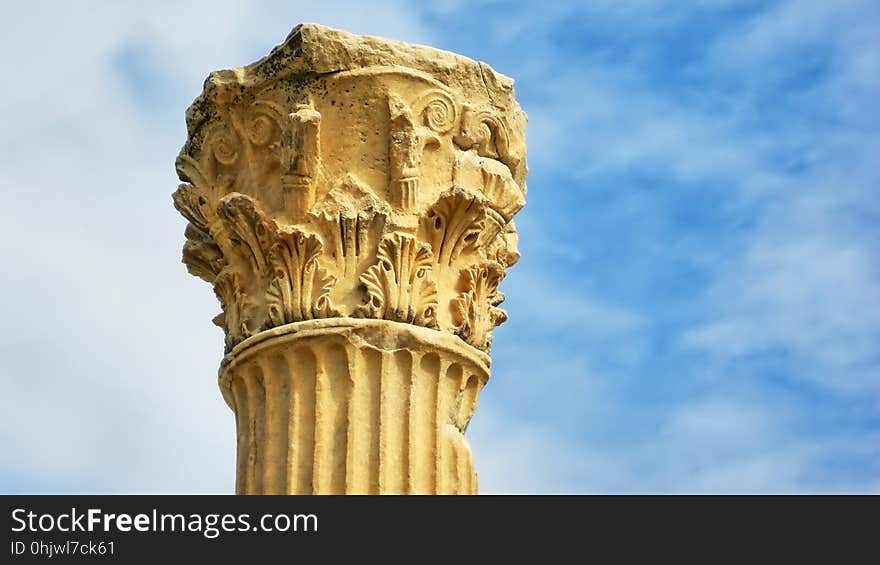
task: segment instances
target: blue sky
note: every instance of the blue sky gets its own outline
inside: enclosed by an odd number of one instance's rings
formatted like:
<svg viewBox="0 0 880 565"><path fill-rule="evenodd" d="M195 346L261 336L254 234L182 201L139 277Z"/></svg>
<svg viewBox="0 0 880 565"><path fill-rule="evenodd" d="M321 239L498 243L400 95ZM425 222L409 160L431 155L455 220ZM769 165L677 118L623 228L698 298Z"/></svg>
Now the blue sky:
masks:
<svg viewBox="0 0 880 565"><path fill-rule="evenodd" d="M219 2L5 3L0 14L11 25L0 40L5 86L0 92L4 124L0 131L0 250L5 321L0 327L0 376L7 401L0 429L0 492L231 492L234 479L234 420L216 388L216 368L222 352L222 333L209 322L219 309L208 286L187 274L179 259L184 223L171 205L174 157L185 139L183 115L209 71L249 63L266 53L302 20L435 46L480 59L516 80L517 97L529 115L529 203L517 218L523 257L502 284L511 320L495 332L493 376L469 429L483 492L880 492L880 197L880 114L880 7L871 1L596 0L589 2Z"/></svg>

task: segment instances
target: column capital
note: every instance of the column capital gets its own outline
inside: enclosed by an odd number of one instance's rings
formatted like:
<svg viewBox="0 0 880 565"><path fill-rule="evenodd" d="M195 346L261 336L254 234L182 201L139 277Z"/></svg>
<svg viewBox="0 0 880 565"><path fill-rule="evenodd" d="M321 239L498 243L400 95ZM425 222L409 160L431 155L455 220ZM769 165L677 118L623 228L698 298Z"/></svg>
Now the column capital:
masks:
<svg viewBox="0 0 880 565"><path fill-rule="evenodd" d="M477 349L489 351L492 329L506 319L497 285L518 257L513 217L526 202L525 115L513 98L513 81L481 63L437 49L347 33L312 24L302 24L265 58L244 67L212 73L186 115L188 138L175 164L182 183L174 194L174 204L188 221L183 259L189 271L212 284L223 311L214 321L225 330L227 351L256 333L294 322L339 317L382 319L450 332Z"/></svg>

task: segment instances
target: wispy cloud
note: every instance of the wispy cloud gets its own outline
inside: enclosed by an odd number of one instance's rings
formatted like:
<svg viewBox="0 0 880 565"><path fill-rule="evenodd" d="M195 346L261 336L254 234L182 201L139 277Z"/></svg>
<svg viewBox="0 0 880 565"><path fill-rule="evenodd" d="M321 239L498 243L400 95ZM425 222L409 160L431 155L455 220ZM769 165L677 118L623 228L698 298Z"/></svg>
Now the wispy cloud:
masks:
<svg viewBox="0 0 880 565"><path fill-rule="evenodd" d="M530 201L519 217L523 258L503 283L512 320L496 331L494 373L469 431L483 487L490 492L876 491L880 443L880 266L876 253L880 212L876 99L880 98L880 14L872 2L603 1L599 2L514 2L370 3L213 2L136 5L19 3L0 6L2 20L15 22L0 39L0 62L11 82L0 94L5 126L0 132L0 250L6 267L0 289L7 298L0 372L9 403L0 431L9 464L0 473L0 491L229 491L232 487L234 436L232 417L215 386L222 337L209 321L218 308L209 290L177 264L184 224L170 206L174 157L185 136L182 114L210 70L254 61L302 20L433 45L478 57L517 79L517 94L529 113Z"/></svg>
<svg viewBox="0 0 880 565"><path fill-rule="evenodd" d="M145 7L93 3L40 5L35 3L2 6L3 20L17 22L3 35L0 58L12 83L0 93L5 124L0 135L0 193L7 205L0 208L0 248L6 267L0 289L8 298L6 323L0 331L0 375L10 402L0 428L7 464L0 474L0 490L131 492L169 491L230 492L234 476L234 422L218 391L215 377L222 346L221 334L209 321L219 310L210 290L188 276L178 260L184 223L172 209L170 195L177 184L172 162L185 137L183 114L210 70L246 63L264 54L300 21L318 20L328 25L425 42L430 40L416 19L392 1L372 12L356 1L332 5L232 2L160 3ZM399 12L393 19L381 14Z"/></svg>
<svg viewBox="0 0 880 565"><path fill-rule="evenodd" d="M557 5L528 20L522 7L509 16L521 25L491 37L518 57L508 63L518 77L530 116L533 218L526 215L523 240L538 238L531 251L556 260L539 262L547 292L572 304L622 304L641 322L623 329L613 323L603 336L601 324L575 331L585 348L569 354L588 361L565 377L552 379L559 396L576 395L585 379L620 381L620 372L578 372L606 365L608 336L641 343L639 361L624 373L647 391L639 395L632 386L607 386L602 400L622 430L609 441L582 432L601 423L590 418L588 403L579 429L564 429L586 457L615 461L623 469L642 468L642 474L617 483L595 476L581 483L603 490L766 491L871 489L871 434L877 434L880 375L877 239L877 131L872 99L878 96L876 9L866 2L683 3L647 2L634 4ZM787 405L789 421L775 419L781 397ZM560 355L559 350L547 345L533 355ZM738 394L737 403L721 403L717 398ZM560 216L570 218L571 230L561 226Z"/></svg>

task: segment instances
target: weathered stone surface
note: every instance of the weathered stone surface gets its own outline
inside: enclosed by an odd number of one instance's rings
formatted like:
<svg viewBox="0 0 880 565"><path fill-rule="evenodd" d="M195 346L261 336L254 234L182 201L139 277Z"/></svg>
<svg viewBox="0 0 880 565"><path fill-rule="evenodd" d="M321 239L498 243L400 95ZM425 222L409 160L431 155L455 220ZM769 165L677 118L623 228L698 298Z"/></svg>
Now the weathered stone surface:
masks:
<svg viewBox="0 0 880 565"><path fill-rule="evenodd" d="M211 283L224 311L214 321L226 331L227 355L221 368L221 387L238 420L238 493L475 492L476 482L463 432L487 376L492 329L506 319L497 285L518 257L513 217L525 203L525 115L514 100L512 81L481 63L444 51L302 24L264 59L245 67L212 73L187 113L188 139L176 162L182 183L174 195L175 206L189 220L183 259L191 273Z"/></svg>

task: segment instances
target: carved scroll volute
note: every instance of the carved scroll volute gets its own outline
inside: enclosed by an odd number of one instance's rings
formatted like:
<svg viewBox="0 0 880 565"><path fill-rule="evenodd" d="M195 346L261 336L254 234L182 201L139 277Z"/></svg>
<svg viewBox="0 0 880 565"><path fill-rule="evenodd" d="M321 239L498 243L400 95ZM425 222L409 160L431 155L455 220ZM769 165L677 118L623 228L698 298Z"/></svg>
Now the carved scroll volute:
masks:
<svg viewBox="0 0 880 565"><path fill-rule="evenodd" d="M202 160L215 179L224 173L231 171L239 164L239 160L243 154L242 142L234 128L232 122L233 111L229 111L229 115L225 120L216 122L207 128L205 136L205 144L208 149Z"/></svg>
<svg viewBox="0 0 880 565"><path fill-rule="evenodd" d="M286 198L286 208L291 217L303 217L315 203L317 178L320 171L320 134L321 114L309 104L299 104L294 111L287 116L287 126L283 134L282 185Z"/></svg>
<svg viewBox="0 0 880 565"><path fill-rule="evenodd" d="M221 249L224 238L216 208L218 195L229 186L232 178L228 175L220 175L212 180L198 161L186 154L181 154L175 164L179 177L187 182L182 183L172 195L175 208L189 221L185 232L186 240L183 252L183 260L189 272L212 284L226 264L226 260Z"/></svg>
<svg viewBox="0 0 880 565"><path fill-rule="evenodd" d="M487 348L491 327L504 317L492 304L498 301L497 282L518 256L513 216L524 206L525 116L513 99L511 81L480 64L441 53L438 64L412 66L409 56L388 65L376 49L356 38L339 43L335 35L309 28L260 62L244 68L212 74L186 118L189 137L176 163L182 184L173 197L175 205L188 221L183 257L189 271L214 285L224 313L216 319L227 331L227 348L258 332L279 326L320 318L359 316L415 324L453 333L477 347ZM306 51L294 45L304 40L310 46Z"/></svg>
<svg viewBox="0 0 880 565"><path fill-rule="evenodd" d="M488 106L476 107L465 104L462 108L462 112L459 129L453 138L457 146L465 150L474 149L480 156L496 159L508 167L514 179L524 192L524 184L526 172L524 158L524 142L522 138L522 132L513 133L503 117Z"/></svg>
<svg viewBox="0 0 880 565"><path fill-rule="evenodd" d="M431 273L433 262L430 248L408 234L392 233L384 238L379 247L377 262L359 278L365 287L367 302L359 309L358 314L363 317L384 319L436 328L437 294L436 286Z"/></svg>
<svg viewBox="0 0 880 565"><path fill-rule="evenodd" d="M472 458L464 433L488 376L493 328L505 320L499 283L519 255L513 217L525 205L525 115L515 100L512 80L475 61L448 52L303 24L267 55L251 65L212 73L186 114L187 140L176 163L181 183L173 202L188 222L183 257L189 272L211 283L223 311L214 321L227 333L219 383L237 421L236 491L243 494L337 494L346 493L475 494L478 486Z"/></svg>
<svg viewBox="0 0 880 565"><path fill-rule="evenodd" d="M423 94L413 105L414 110L421 116L422 125L435 134L442 135L449 133L458 123L458 112L456 104L451 95L441 90L433 89ZM427 136L432 135L428 132Z"/></svg>
<svg viewBox="0 0 880 565"><path fill-rule="evenodd" d="M461 127L455 138L456 143L464 149L476 148L480 155L500 160L509 166L516 165L507 163L511 159L510 148L510 141L506 129L499 118L489 109L484 108L476 109L469 105L464 105L462 113Z"/></svg>

